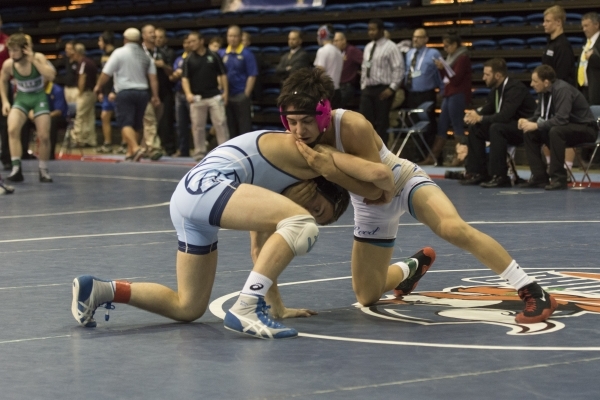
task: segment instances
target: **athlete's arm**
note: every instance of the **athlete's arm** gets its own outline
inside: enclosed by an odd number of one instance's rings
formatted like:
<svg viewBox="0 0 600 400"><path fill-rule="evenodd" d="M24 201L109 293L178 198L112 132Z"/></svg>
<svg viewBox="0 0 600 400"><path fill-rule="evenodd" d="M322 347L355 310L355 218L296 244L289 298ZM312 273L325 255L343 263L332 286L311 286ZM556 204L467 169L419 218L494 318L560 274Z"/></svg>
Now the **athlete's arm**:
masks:
<svg viewBox="0 0 600 400"><path fill-rule="evenodd" d="M372 163L350 155L341 160L343 167L348 167L348 171L342 170L336 163L329 150L323 147L316 146L316 149L312 149L302 142L298 141L297 145L300 152L304 157L309 166L328 180L337 184L349 191L370 200L376 200L380 199L386 190L390 192L393 188L393 181L391 178L391 170L382 164ZM354 161L363 163L360 167L369 166L369 172L363 173ZM388 189L387 179L384 175L389 172L390 177L389 179L392 183L392 189ZM379 187L372 181L375 181L387 189ZM349 167L345 164L347 158Z"/></svg>
<svg viewBox="0 0 600 400"><path fill-rule="evenodd" d="M54 81L56 75L56 71L54 67L48 61L45 56L41 53L34 53L32 60L33 65L35 66L38 71L46 81Z"/></svg>
<svg viewBox="0 0 600 400"><path fill-rule="evenodd" d="M3 63L2 68L0 72L0 94L2 101L2 112L4 116L7 116L10 110L11 106L10 102L8 100L8 94L7 90L9 89L8 82L10 78L10 72L12 68L13 62L10 58Z"/></svg>

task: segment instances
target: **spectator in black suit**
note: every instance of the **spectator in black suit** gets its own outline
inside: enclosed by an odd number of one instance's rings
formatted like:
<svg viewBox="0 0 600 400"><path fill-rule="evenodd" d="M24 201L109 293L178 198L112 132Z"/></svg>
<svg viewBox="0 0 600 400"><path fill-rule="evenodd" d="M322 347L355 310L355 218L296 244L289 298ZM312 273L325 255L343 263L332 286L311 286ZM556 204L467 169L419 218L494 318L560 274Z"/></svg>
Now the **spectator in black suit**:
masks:
<svg viewBox="0 0 600 400"><path fill-rule="evenodd" d="M584 96L590 105L600 105L600 40L598 40L600 33L600 22L597 12L590 12L582 16L582 29L587 39L587 43L583 49L578 66L578 84Z"/></svg>
<svg viewBox="0 0 600 400"><path fill-rule="evenodd" d="M586 142L594 142L597 136L597 127L595 119L590 110L589 105L583 96L576 88L557 78L553 69L546 65L541 65L533 71L531 85L538 94L538 104L534 115L528 119L521 118L518 122L519 129L523 130L527 157L532 175L530 181L519 186L526 187L543 187L547 190L554 190L567 189L567 173L564 166L565 162L565 148ZM544 144L550 148L551 156L548 172L541 156L540 150ZM550 177L552 182L547 183Z"/></svg>
<svg viewBox="0 0 600 400"><path fill-rule="evenodd" d="M291 30L288 35L288 44L290 51L282 56L279 63L276 68L276 74L283 81L293 72L299 69L312 66L312 63L310 57L302 47L302 36L300 31L296 30Z"/></svg>
<svg viewBox="0 0 600 400"><path fill-rule="evenodd" d="M505 60L500 58L496 58L487 61L484 65L483 80L491 90L488 96L486 104L477 111L473 110L467 112L464 118L465 123L469 125L468 146L468 156L466 162L466 178L460 182L466 185L480 184L484 188L505 187L511 186L511 182L507 174L506 154L508 145L518 145L523 143L523 133L518 129L517 122L519 118L528 118L534 113L536 106L535 100L525 85L518 80L507 77L507 68ZM490 142L489 162L486 166L486 141Z"/></svg>

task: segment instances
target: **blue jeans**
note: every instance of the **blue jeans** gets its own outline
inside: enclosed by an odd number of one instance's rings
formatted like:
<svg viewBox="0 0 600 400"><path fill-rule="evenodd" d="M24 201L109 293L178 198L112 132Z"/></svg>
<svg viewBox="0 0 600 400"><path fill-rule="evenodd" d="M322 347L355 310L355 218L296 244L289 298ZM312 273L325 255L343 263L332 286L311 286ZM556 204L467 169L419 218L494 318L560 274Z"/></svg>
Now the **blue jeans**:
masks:
<svg viewBox="0 0 600 400"><path fill-rule="evenodd" d="M446 138L448 129L452 126L454 134L455 140L460 143L463 143L465 139L464 118L465 113L464 112L466 106L465 101L465 97L463 93L459 93L448 97L444 97L441 108L441 112L438 124L438 136Z"/></svg>
<svg viewBox="0 0 600 400"><path fill-rule="evenodd" d="M190 148L189 142L190 132L190 126L191 122L189 105L183 93L177 92L175 100L176 108L176 117L178 140L178 145L181 157L182 156L188 157Z"/></svg>

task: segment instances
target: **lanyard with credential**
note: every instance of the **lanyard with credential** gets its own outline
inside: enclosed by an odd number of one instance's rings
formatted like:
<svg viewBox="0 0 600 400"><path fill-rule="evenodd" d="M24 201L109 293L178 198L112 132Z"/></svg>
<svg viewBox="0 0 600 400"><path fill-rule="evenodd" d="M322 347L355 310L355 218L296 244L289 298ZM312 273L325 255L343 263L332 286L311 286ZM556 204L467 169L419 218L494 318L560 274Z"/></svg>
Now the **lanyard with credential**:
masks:
<svg viewBox="0 0 600 400"><path fill-rule="evenodd" d="M544 120L548 120L550 109L551 104L552 100L552 93L549 97L548 105L546 111ZM541 110L543 113L544 109L544 105L545 101L544 100L544 96L542 96L541 105Z"/></svg>
<svg viewBox="0 0 600 400"><path fill-rule="evenodd" d="M154 49L153 54L150 53L145 44L142 43L143 48L147 55L153 59L156 59L157 57L157 48L155 45Z"/></svg>
<svg viewBox="0 0 600 400"><path fill-rule="evenodd" d="M421 57L418 61L416 66L416 70L419 71L420 71L421 67L422 64L428 49L429 48L425 48ZM417 55L418 50L415 50L414 56L412 57L416 57ZM411 71L412 73L415 69L414 70L411 66Z"/></svg>
<svg viewBox="0 0 600 400"><path fill-rule="evenodd" d="M502 105L504 91L508 80L508 76L507 78L505 78L502 88L501 95L500 93L500 97L498 100L498 91L496 91L496 112L497 114L500 110Z"/></svg>

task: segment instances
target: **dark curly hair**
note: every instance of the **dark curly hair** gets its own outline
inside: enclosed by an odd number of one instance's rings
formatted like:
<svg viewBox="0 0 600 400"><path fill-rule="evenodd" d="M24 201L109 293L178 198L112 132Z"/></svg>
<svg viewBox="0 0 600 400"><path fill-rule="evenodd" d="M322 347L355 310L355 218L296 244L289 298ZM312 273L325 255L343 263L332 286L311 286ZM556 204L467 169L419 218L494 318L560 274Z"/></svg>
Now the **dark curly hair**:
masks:
<svg viewBox="0 0 600 400"><path fill-rule="evenodd" d="M277 102L278 107L284 110L291 106L299 110L312 110L316 109L317 103L323 99L331 99L334 93L334 85L330 76L322 68L303 68L292 73L284 82L279 96Z"/></svg>
<svg viewBox="0 0 600 400"><path fill-rule="evenodd" d="M350 196L348 191L335 183L328 181L321 176L312 179L317 185L317 191L327 200L333 205L334 210L334 214L331 220L327 221L322 225L328 225L337 221L341 215L343 215L349 204L350 200Z"/></svg>

